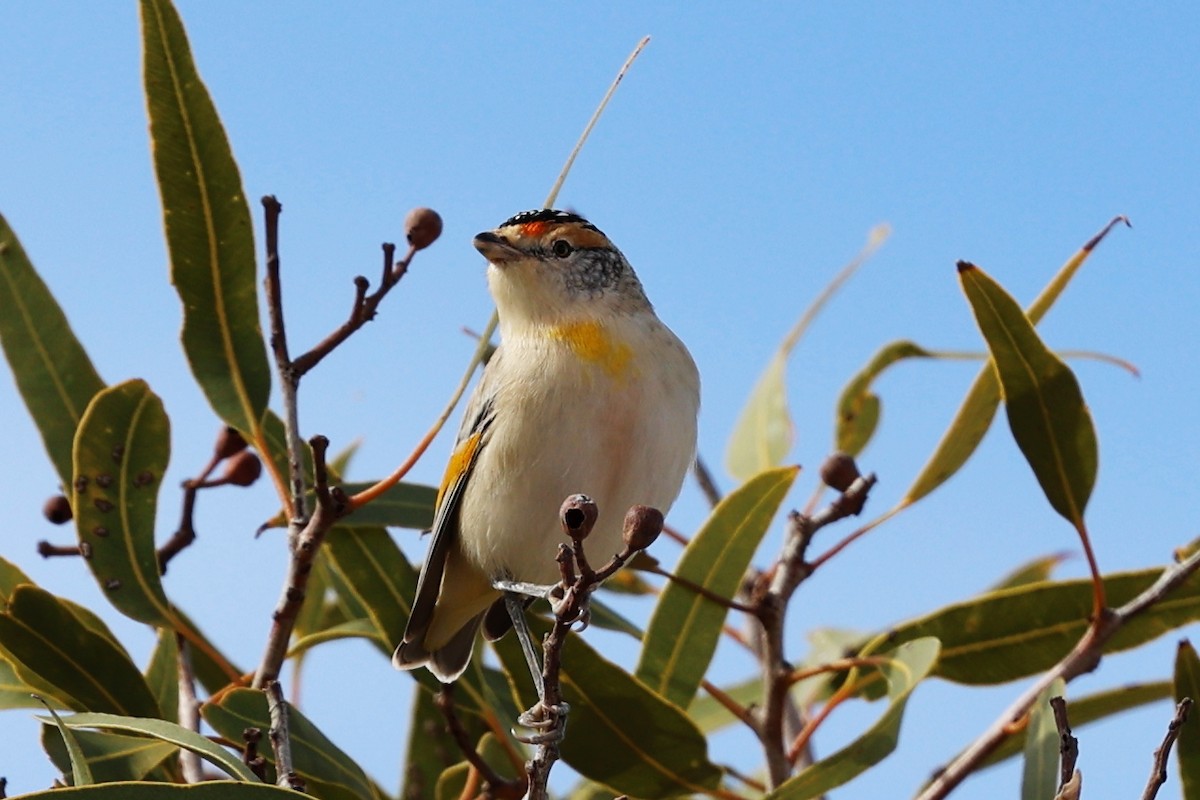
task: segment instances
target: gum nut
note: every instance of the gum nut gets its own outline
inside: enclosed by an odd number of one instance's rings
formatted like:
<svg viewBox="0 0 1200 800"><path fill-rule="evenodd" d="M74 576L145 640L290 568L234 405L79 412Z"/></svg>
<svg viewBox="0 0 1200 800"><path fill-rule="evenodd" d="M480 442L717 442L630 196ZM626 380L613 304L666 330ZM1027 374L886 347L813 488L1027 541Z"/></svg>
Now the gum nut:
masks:
<svg viewBox="0 0 1200 800"><path fill-rule="evenodd" d="M443 229L443 223L439 214L430 208L420 207L410 211L405 218L405 232L408 243L418 250L428 247L438 239Z"/></svg>

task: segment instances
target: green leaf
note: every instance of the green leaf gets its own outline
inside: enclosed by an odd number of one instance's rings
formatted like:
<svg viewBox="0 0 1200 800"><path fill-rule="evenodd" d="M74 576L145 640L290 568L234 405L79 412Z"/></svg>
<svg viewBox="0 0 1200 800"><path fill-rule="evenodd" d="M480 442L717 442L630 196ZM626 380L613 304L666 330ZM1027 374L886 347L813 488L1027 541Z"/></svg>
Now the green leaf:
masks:
<svg viewBox="0 0 1200 800"><path fill-rule="evenodd" d="M1082 697L1071 701L1069 710L1070 720L1073 730L1078 730L1091 723L1128 710L1171 697L1171 683L1164 681L1152 683L1128 685ZM1021 737L1010 736L985 759L981 763L981 769L997 764L1022 752L1023 742Z"/></svg>
<svg viewBox="0 0 1200 800"><path fill-rule="evenodd" d="M960 469L974 452L989 428L1000 402L1000 387L993 364L989 361L980 371L950 425L939 442L934 452L900 502L900 507L910 505L932 492ZM1117 222L1129 222L1123 217L1116 217L1069 259L1027 309L1028 318L1036 325L1057 300L1096 246Z"/></svg>
<svg viewBox="0 0 1200 800"><path fill-rule="evenodd" d="M606 785L617 792L648 800L677 796L685 792L706 794L720 783L722 771L708 760L706 740L686 714L590 647L579 635L568 635L563 648L561 680L564 699L570 705L569 734L560 746L564 761L584 777ZM523 704L530 707L537 699L518 643L510 636L493 643ZM548 622L536 617L530 619L531 627L540 634L547 630Z"/></svg>
<svg viewBox="0 0 1200 800"><path fill-rule="evenodd" d="M1098 451L1094 429L1078 383L1072 371L1045 346L1034 330L1033 323L1001 286L974 265L959 262L959 277L992 356L1003 392L1008 419L1015 438L1053 508L1078 529L1083 529L1083 514L1096 478Z"/></svg>
<svg viewBox="0 0 1200 800"><path fill-rule="evenodd" d="M889 707L875 724L851 744L816 763L782 784L767 796L767 800L804 800L815 797L844 784L881 761L895 749L906 704L913 690L931 671L938 658L939 646L936 639L927 638L909 642L897 648L880 668L888 684Z"/></svg>
<svg viewBox="0 0 1200 800"><path fill-rule="evenodd" d="M1092 585L1090 579L1030 584L991 593L946 607L927 616L898 625L885 633L889 644L932 636L942 640L941 656L933 674L950 681L974 685L1003 683L1047 670L1071 650L1087 630L1092 600ZM1200 576L1193 575L1164 599L1130 620L1106 644L1105 653L1119 652L1143 644L1181 626L1200 619ZM1104 579L1107 597L1114 607L1125 603L1150 586L1162 574L1159 569L1109 574Z"/></svg>
<svg viewBox="0 0 1200 800"><path fill-rule="evenodd" d="M317 727L295 708L288 704L287 710L295 771L307 782L310 793L325 800L360 800L377 796L374 786L355 762L327 738ZM203 704L202 716L219 734L232 741L240 741L245 727L256 727L266 731L270 726L266 697L261 691L241 688L232 690ZM273 764L273 757L268 749L262 753Z"/></svg>
<svg viewBox="0 0 1200 800"><path fill-rule="evenodd" d="M1031 710L1024 738L1024 758L1021 791L1021 800L1043 800L1054 797L1059 784L1059 756L1060 740L1053 712L1049 702L1052 698L1065 696L1066 683L1059 677L1041 693Z"/></svg>
<svg viewBox="0 0 1200 800"><path fill-rule="evenodd" d="M214 694L234 681L239 680L246 672L230 662L212 643L190 618L186 613L176 606L172 606L172 613L176 620L176 630L183 634L188 641L194 674L202 687L210 694Z"/></svg>
<svg viewBox="0 0 1200 800"><path fill-rule="evenodd" d="M63 722L59 715L48 703L44 703L46 709L49 713L60 736L69 758L72 784L76 786L85 786L94 783L93 777L87 759L84 755L76 738Z"/></svg>
<svg viewBox="0 0 1200 800"><path fill-rule="evenodd" d="M179 749L174 745L154 739L84 730L70 731L76 741L95 783L109 783L117 781L143 780L157 771L155 778L166 779L169 772L157 769ZM42 746L56 767L65 775L71 772L72 762L57 729L50 725L43 725Z"/></svg>
<svg viewBox="0 0 1200 800"><path fill-rule="evenodd" d="M910 341L897 341L888 344L875 354L865 367L853 377L843 390L837 404L837 420L835 436L835 449L853 456L860 454L875 432L881 412L881 400L871 389L874 380L887 368L904 359L933 357L935 354Z"/></svg>
<svg viewBox="0 0 1200 800"><path fill-rule="evenodd" d="M13 373L17 387L41 435L44 445L64 487L69 486L72 479L72 444L77 426L92 396L104 388L104 384L82 346L75 336L62 310L30 262L20 243L4 217L0 215L0 342Z"/></svg>
<svg viewBox="0 0 1200 800"><path fill-rule="evenodd" d="M211 781L193 785L184 785L144 782L125 782L109 783L86 787L59 788L22 795L20 800L295 800L297 794L294 790L263 784L247 784L228 781Z"/></svg>
<svg viewBox="0 0 1200 800"><path fill-rule="evenodd" d="M351 592L366 610L388 650L401 640L415 593L417 574L385 529L374 527L349 527L340 525L333 528L326 537L325 545L333 566L345 579L345 589Z"/></svg>
<svg viewBox="0 0 1200 800"><path fill-rule="evenodd" d="M172 722L178 722L179 700L179 664L180 652L175 631L169 628L159 628L157 634L157 640L145 673L146 682L155 696L163 718Z"/></svg>
<svg viewBox="0 0 1200 800"><path fill-rule="evenodd" d="M433 515L437 492L436 487L407 483L399 483L372 502L355 511L347 522L355 527L381 526L423 530L431 529L433 522ZM344 491L351 496L373 485L373 481L343 484Z"/></svg>
<svg viewBox="0 0 1200 800"><path fill-rule="evenodd" d="M93 399L77 431L74 454L75 477L72 504L80 544L86 563L110 602L120 611L135 620L158 626L173 626L172 614L161 583L154 538L157 493L165 473L169 456L169 424L161 401L142 380L132 380L101 391Z"/></svg>
<svg viewBox="0 0 1200 800"><path fill-rule="evenodd" d="M745 480L761 471L781 464L792 447L794 436L794 426L788 407L786 393L786 369L788 352L779 351L774 355L753 388L731 434L726 456L726 465L729 473L739 480Z"/></svg>
<svg viewBox="0 0 1200 800"><path fill-rule="evenodd" d="M161 196L173 282L184 306L183 346L194 375L218 417L256 440L270 391L270 376L257 305L254 244L250 215L236 163L213 102L196 69L180 17L169 0L141 0L141 12L144 56L144 77L154 164Z"/></svg>
<svg viewBox="0 0 1200 800"><path fill-rule="evenodd" d="M104 711L151 717L160 715L157 704L141 673L123 650L106 637L88 629L59 598L36 586L22 584L13 591L7 611L0 615L0 643L18 664L51 684L57 697L73 709Z"/></svg>
<svg viewBox="0 0 1200 800"><path fill-rule="evenodd" d="M1187 800L1200 798L1200 705L1200 659L1190 642L1185 639L1179 643L1174 666L1173 693L1176 704L1185 698L1191 698L1193 704L1186 720L1180 728L1175 750L1183 796Z"/></svg>
<svg viewBox="0 0 1200 800"><path fill-rule="evenodd" d="M127 733L141 734L194 752L238 781L258 783L259 779L242 762L239 756L217 745L206 737L172 722L158 719L97 713L78 713L63 719L63 723L70 728L90 728ZM240 731L236 736L226 736L233 741L241 741ZM264 731L270 726L263 725Z"/></svg>
<svg viewBox="0 0 1200 800"><path fill-rule="evenodd" d="M780 466L793 445L794 427L787 407L786 390L786 368L789 357L813 320L842 286L882 244L889 234L888 226L882 225L871 230L866 244L853 260L841 270L804 313L785 338L755 385L734 427L726 452L726 465L731 475L743 483L762 471Z"/></svg>
<svg viewBox="0 0 1200 800"><path fill-rule="evenodd" d="M382 639L374 622L366 618L346 621L317 630L295 640L288 651L287 657L295 658L305 654L314 647L326 642L350 639L365 639L383 648L389 647L388 643Z"/></svg>
<svg viewBox="0 0 1200 800"><path fill-rule="evenodd" d="M798 474L799 466L773 469L759 474L725 497L713 511L708 520L687 546L674 571L677 576L727 599L734 598L756 549ZM690 703L712 659L728 609L688 587L671 580L662 592L649 624L635 674L651 690L681 707Z"/></svg>
<svg viewBox="0 0 1200 800"><path fill-rule="evenodd" d="M711 695L705 694L696 697L688 706L688 715L703 733L710 734L738 721L735 716ZM721 687L724 693L744 707L748 707L760 701L763 695L763 690L761 677L755 677L743 681L733 686Z"/></svg>
<svg viewBox="0 0 1200 800"><path fill-rule="evenodd" d="M46 702L57 708L67 708L66 703L46 691L46 687L53 691L49 684L35 686L18 673L17 668L7 655L0 653L0 710L9 709L43 708L45 704L33 698L35 694Z"/></svg>
<svg viewBox="0 0 1200 800"><path fill-rule="evenodd" d="M1069 553L1057 553L1034 559L1020 566L1006 575L988 590L996 591L1050 580L1055 567L1071 556Z"/></svg>

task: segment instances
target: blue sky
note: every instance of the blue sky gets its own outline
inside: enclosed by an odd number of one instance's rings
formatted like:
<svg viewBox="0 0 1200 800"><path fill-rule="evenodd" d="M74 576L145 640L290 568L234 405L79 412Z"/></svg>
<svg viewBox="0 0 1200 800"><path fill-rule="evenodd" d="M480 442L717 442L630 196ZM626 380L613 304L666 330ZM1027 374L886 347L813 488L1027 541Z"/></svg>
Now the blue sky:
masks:
<svg viewBox="0 0 1200 800"><path fill-rule="evenodd" d="M791 362L789 393L799 435L791 459L809 468L790 503L803 504L830 443L834 401L842 385L884 342L908 337L930 348L971 350L983 347L955 278L954 261L970 258L1026 302L1077 247L1118 213L1135 227L1113 231L1040 329L1052 347L1104 350L1137 363L1141 379L1090 361L1074 364L1098 428L1102 466L1088 514L1101 567L1108 572L1160 564L1196 534L1193 478L1200 428L1186 404L1200 392L1197 155L1200 12L1187 3L1043 7L1035 4L871 4L651 7L644 5L250 4L179 2L198 64L224 120L257 219L257 197L272 192L283 202L282 247L292 349L312 343L345 317L355 274L376 274L379 242L400 239L403 214L415 204L438 208L447 226L369 326L305 381L301 403L305 434L326 433L337 448L363 440L352 476L363 480L390 471L441 408L474 346L461 327L482 328L491 309L472 235L542 201L572 144L621 62L643 34L653 37L568 179L560 200L588 216L622 246L661 315L691 347L704 379L700 450L716 469L748 389L804 306L881 221L893 236L812 328ZM141 88L137 4L59 1L9 9L0 76L0 206L108 382L143 376L164 399L174 427L171 484L197 471L218 424L189 375L177 343L181 309L169 282ZM1050 552L1072 551L1061 575L1085 574L1073 532L1050 510L1000 419L969 467L931 498L852 547L802 588L791 617L792 652L802 657L805 631L817 627L878 629L980 591L1014 566ZM267 485L202 497L199 542L173 565L166 588L241 664L256 662L285 566L282 541L250 534L275 507ZM345 643L316 653L305 686L306 709L384 785L395 786L411 683L366 647ZM951 417L978 365L928 362L902 365L882 378L883 427L859 462L881 476L870 509L881 512L904 492ZM48 589L96 605L102 599L79 563L38 559L33 543L69 535L43 522L39 508L57 480L7 372L0 369L0 407L10 455L0 465L9 500L2 549ZM1015 685L979 692L934 682L916 692L896 756L834 797L909 795L926 775L984 727L1020 689ZM1164 703L1081 734L1081 766L1089 784L1129 797L1143 784L1171 710ZM0 717L10 793L41 788L53 777L24 711ZM1070 688L1076 694L1170 675L1175 635L1136 655L1115 657ZM872 705L835 714L817 747L827 754L881 711ZM1012 768L969 782L956 797L1012 796L1020 774ZM670 517L677 527L693 530L705 517L701 496L689 485ZM747 736L720 737L721 757L748 767L759 763ZM149 651L150 634L113 613L108 617L139 659ZM443 436L414 475L435 482L450 444ZM180 499L163 491L161 536L171 533ZM730 648L721 674L732 679L753 670ZM779 546L769 536L760 563ZM397 536L416 555L413 535Z"/></svg>

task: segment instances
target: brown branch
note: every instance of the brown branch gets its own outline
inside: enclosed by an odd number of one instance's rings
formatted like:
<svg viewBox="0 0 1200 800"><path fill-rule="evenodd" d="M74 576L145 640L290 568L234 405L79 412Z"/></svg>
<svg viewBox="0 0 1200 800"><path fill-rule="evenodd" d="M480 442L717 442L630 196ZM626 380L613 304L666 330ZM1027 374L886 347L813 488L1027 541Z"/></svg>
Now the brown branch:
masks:
<svg viewBox="0 0 1200 800"><path fill-rule="evenodd" d="M1187 719L1192 703L1191 698L1183 698L1177 705L1174 714L1164 738L1159 748L1155 751L1152 771L1141 800L1154 800L1160 787L1167 781L1167 764L1172 746L1178 737L1180 729Z"/></svg>
<svg viewBox="0 0 1200 800"><path fill-rule="evenodd" d="M760 663L764 692L757 731L766 757L770 787L777 787L789 777L793 766L785 740L785 718L790 705L788 698L793 670L785 658L783 633L787 606L798 586L812 574L813 566L806 561L806 552L815 533L823 527L846 517L860 513L876 480L874 473L856 478L844 492L823 509L810 516L792 512L789 516L789 527L780 557L774 569L762 574L752 591L755 617L760 628Z"/></svg>
<svg viewBox="0 0 1200 800"><path fill-rule="evenodd" d="M266 781L266 760L258 750L258 744L261 740L262 734L261 729L254 727L248 727L243 730L243 737L242 760L253 773L261 780Z"/></svg>
<svg viewBox="0 0 1200 800"><path fill-rule="evenodd" d="M525 782L507 780L501 776L480 756L456 712L454 697L454 684L442 684L441 689L435 696L435 704L444 717L448 731L466 760L481 776L488 785L494 798L508 798L519 800L525 792Z"/></svg>
<svg viewBox="0 0 1200 800"><path fill-rule="evenodd" d="M315 436L309 443L313 453L316 505L314 513L297 535L295 546L291 548L291 556L282 594L275 611L263 656L253 682L254 688L262 688L278 677L297 615L304 601L313 561L326 534L346 509L344 496L329 489L326 453L329 442L324 436Z"/></svg>
<svg viewBox="0 0 1200 800"><path fill-rule="evenodd" d="M292 363L297 378L304 375L366 323L374 318L381 301L406 273L411 261L418 249L415 245L411 245L401 262L393 263L396 246L385 242L382 246L384 260L380 287L374 292L368 295L369 282L364 276L355 277L355 296L350 313L346 321L310 350L295 359Z"/></svg>
<svg viewBox="0 0 1200 800"><path fill-rule="evenodd" d="M196 480L189 480L183 482L183 499L180 524L176 530L157 551L157 558L160 574L165 575L167 571L168 563L183 550L192 544L197 539L193 521L196 496L198 489Z"/></svg>
<svg viewBox="0 0 1200 800"><path fill-rule="evenodd" d="M267 696L270 723L269 736L275 758L276 772L276 785L302 792L305 792L305 781L295 773L292 757L287 708L279 683L273 680L263 688Z"/></svg>
<svg viewBox="0 0 1200 800"><path fill-rule="evenodd" d="M1025 716L1039 695L1055 680L1060 677L1067 682L1096 668L1102 657L1104 645L1129 621L1164 598L1200 568L1200 550L1183 561L1166 568L1152 585L1120 608L1114 610L1108 609L1092 621L1088 629L1072 650L1028 688L974 741L936 776L918 796L918 800L938 800L945 797L967 777L992 752L1010 735L1010 727Z"/></svg>
<svg viewBox="0 0 1200 800"><path fill-rule="evenodd" d="M718 505L722 499L722 494L702 457L698 453L693 463L693 473L702 492L712 507Z"/></svg>
<svg viewBox="0 0 1200 800"><path fill-rule="evenodd" d="M1078 748L1078 739L1073 736L1069 722L1066 703L1062 697L1054 697L1049 700L1053 714L1060 741L1060 776L1059 787L1060 791L1071 779L1074 774L1079 753Z"/></svg>
<svg viewBox="0 0 1200 800"><path fill-rule="evenodd" d="M56 545L46 540L40 540L36 546L38 554L45 558L71 556L79 557L82 553L80 545Z"/></svg>

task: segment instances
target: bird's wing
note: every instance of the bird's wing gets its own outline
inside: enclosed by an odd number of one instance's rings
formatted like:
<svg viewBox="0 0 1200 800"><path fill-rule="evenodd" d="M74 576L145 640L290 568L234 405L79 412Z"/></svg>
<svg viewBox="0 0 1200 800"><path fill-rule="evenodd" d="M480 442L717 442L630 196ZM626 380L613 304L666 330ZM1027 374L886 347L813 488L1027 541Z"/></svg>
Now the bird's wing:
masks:
<svg viewBox="0 0 1200 800"><path fill-rule="evenodd" d="M495 415L490 376L495 374L495 367L503 353L497 349L468 403L455 447L444 475L437 499L430 546L419 576L414 602L403 639L405 643L421 641L430 625L439 593L448 555L457 538L459 530L459 514L462 498L481 450L486 445Z"/></svg>

